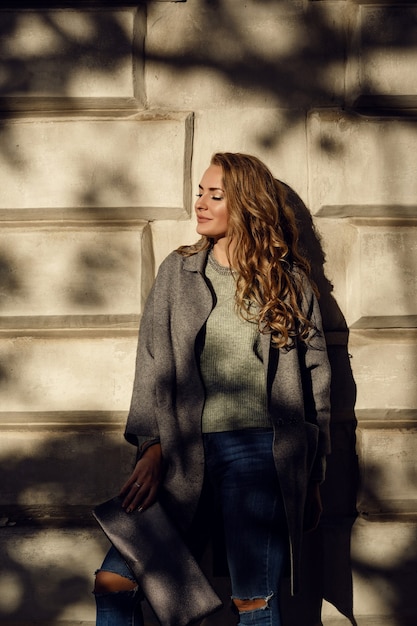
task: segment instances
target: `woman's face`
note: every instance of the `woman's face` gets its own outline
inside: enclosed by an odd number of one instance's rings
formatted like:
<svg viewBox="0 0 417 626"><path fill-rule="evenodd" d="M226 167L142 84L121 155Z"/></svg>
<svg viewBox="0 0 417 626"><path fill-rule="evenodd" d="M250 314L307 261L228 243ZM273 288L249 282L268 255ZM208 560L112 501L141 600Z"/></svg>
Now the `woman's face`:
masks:
<svg viewBox="0 0 417 626"><path fill-rule="evenodd" d="M228 224L228 216L227 203L223 186L222 173L222 167L215 165L210 165L204 174L199 185L199 191L197 199L195 203L195 210L197 217L197 233L217 240L226 236Z"/></svg>

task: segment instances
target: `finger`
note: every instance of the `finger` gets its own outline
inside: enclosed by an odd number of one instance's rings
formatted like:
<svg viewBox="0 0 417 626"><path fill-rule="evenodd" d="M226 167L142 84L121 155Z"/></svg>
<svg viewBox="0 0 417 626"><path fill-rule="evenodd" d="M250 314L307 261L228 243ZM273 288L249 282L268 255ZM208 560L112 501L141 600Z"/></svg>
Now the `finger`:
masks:
<svg viewBox="0 0 417 626"><path fill-rule="evenodd" d="M120 490L119 495L122 496L126 494L131 488L134 480L133 477L130 477L123 485Z"/></svg>
<svg viewBox="0 0 417 626"><path fill-rule="evenodd" d="M158 486L153 486L149 491L148 495L142 501L139 508L140 511L144 511L147 509L157 500Z"/></svg>
<svg viewBox="0 0 417 626"><path fill-rule="evenodd" d="M144 490L142 485L136 481L131 485L131 486L122 503L122 507L128 510L133 510L138 504L140 500L143 496Z"/></svg>
<svg viewBox="0 0 417 626"><path fill-rule="evenodd" d="M131 475L130 475L123 485L120 491L120 495L122 495L129 491L132 487L138 484L143 484L144 480L142 479L143 475L143 472L140 472L136 467L134 471Z"/></svg>

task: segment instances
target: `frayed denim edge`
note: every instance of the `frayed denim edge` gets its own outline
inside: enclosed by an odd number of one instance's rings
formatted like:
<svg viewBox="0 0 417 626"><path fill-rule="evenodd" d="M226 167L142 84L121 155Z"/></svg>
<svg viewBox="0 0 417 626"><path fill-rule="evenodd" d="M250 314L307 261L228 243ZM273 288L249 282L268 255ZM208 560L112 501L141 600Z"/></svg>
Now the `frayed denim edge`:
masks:
<svg viewBox="0 0 417 626"><path fill-rule="evenodd" d="M270 603L269 605L270 600L275 596L274 592L270 592L270 594L263 598L264 597L262 595L258 595L253 597L245 598L243 599L248 600L257 600L262 598L264 599L265 603L265 605L264 606L253 609L249 609L245 610L246 609L239 610L238 608L239 613L249 613L257 611L263 611L267 609L270 609ZM237 596L231 596L232 601L236 599L237 600L242 600L242 598Z"/></svg>
<svg viewBox="0 0 417 626"><path fill-rule="evenodd" d="M102 596L107 596L117 594L115 595L120 595L124 594L126 597L130 597L134 598L138 593L141 593L137 585L135 589L129 590L123 590L112 592L100 593L96 593L93 588L92 594L99 597ZM95 576L101 571L103 571L117 574L133 582L137 583L136 579L132 576L123 576L118 572L111 569L106 569L100 568L94 571Z"/></svg>

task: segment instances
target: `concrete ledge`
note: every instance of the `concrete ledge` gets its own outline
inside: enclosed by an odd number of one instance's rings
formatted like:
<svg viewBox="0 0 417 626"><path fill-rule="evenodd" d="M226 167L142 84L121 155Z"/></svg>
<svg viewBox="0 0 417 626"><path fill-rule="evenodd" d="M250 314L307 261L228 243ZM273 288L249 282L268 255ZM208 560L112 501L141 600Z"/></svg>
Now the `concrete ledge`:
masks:
<svg viewBox="0 0 417 626"><path fill-rule="evenodd" d="M41 117L47 113L55 115L59 112L83 115L93 114L97 117L108 116L110 111L113 116L125 117L128 111L134 112L143 109L143 102L134 97L103 97L99 98L89 97L70 97L66 96L58 97L16 96L14 97L0 97L0 110L4 116L22 117L28 114L35 116Z"/></svg>
<svg viewBox="0 0 417 626"><path fill-rule="evenodd" d="M14 316L1 316L0 337L16 337L29 336L33 337L70 336L113 336L113 337L122 335L128 337L137 335L140 323L140 314L116 314L74 315L70 315Z"/></svg>
<svg viewBox="0 0 417 626"><path fill-rule="evenodd" d="M413 423L417 425L417 408L403 409L392 409L380 408L378 409L356 409L355 414L361 424L365 424L369 429L375 424L378 428L391 427L394 425L399 427L403 424L409 426Z"/></svg>
<svg viewBox="0 0 417 626"><path fill-rule="evenodd" d="M0 412L0 431L19 431L21 432L34 430L38 431L46 429L50 432L58 430L87 431L103 434L115 431L123 433L127 415L127 411L102 411L98 410L90 411L74 411L41 411L37 412L31 411Z"/></svg>
<svg viewBox="0 0 417 626"><path fill-rule="evenodd" d="M412 204L408 205L366 205L362 203L355 205L324 205L316 212L316 217L332 219L348 219L355 224L359 224L364 223L358 220L368 220L371 225L378 226L386 220L390 220L389 225L395 226L394 220L402 223L407 221L412 225L414 220L417 220L417 205Z"/></svg>
<svg viewBox="0 0 417 626"><path fill-rule="evenodd" d="M403 96L399 95L395 96L367 95L369 96L359 96L357 100L353 103L353 108L357 113L367 116L403 118L408 117L417 118L417 95L409 96Z"/></svg>
<svg viewBox="0 0 417 626"><path fill-rule="evenodd" d="M379 315L374 316L362 317L355 322L349 327L353 330L358 329L402 329L413 329L417 327L417 315L395 315L391 316Z"/></svg>
<svg viewBox="0 0 417 626"><path fill-rule="evenodd" d="M137 228L146 221L158 219L165 220L188 220L190 216L184 213L184 207L161 206L156 209L151 206L136 207L132 206L106 207L82 206L84 207L66 207L62 208L48 207L38 207L26 209L0 209L0 228L8 228L46 226L52 228L58 227L62 230L68 228L93 226L97 229L107 227L114 227Z"/></svg>

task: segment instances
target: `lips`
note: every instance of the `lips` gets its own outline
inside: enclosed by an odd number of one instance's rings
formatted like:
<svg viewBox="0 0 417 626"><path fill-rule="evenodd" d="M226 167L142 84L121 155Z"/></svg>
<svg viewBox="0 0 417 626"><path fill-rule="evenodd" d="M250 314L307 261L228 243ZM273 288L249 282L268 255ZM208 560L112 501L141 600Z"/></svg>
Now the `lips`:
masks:
<svg viewBox="0 0 417 626"><path fill-rule="evenodd" d="M210 219L212 218L200 217L202 216L197 216L197 219L198 223L206 223L212 220Z"/></svg>

